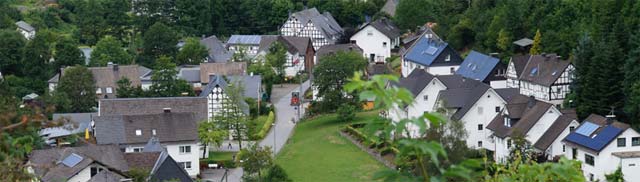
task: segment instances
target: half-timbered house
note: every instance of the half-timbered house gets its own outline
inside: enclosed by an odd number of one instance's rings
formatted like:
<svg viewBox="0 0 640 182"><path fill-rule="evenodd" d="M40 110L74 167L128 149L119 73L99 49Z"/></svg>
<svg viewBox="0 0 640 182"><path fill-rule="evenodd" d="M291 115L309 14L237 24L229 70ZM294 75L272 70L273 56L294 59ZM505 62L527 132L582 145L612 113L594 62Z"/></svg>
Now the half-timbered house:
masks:
<svg viewBox="0 0 640 182"><path fill-rule="evenodd" d="M315 7L310 9L306 9L292 14L289 17L280 29L281 36L310 37L315 50L318 50L322 46L336 43L340 39L344 32L342 28L328 11L321 14Z"/></svg>
<svg viewBox="0 0 640 182"><path fill-rule="evenodd" d="M529 96L533 96L538 99L557 105L562 104L567 95L570 91L570 86L574 79L573 73L575 69L573 65L568 60L562 60L555 54L543 54L539 55L530 55L513 57L508 67L507 74L507 87L514 88L520 88L520 94Z"/></svg>

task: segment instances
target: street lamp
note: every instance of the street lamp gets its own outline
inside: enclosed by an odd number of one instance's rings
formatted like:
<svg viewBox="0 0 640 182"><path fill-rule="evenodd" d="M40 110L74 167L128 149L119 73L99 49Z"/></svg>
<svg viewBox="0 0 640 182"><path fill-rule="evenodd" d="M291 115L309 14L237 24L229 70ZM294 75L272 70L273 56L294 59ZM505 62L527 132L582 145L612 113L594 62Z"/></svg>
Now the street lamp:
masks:
<svg viewBox="0 0 640 182"><path fill-rule="evenodd" d="M274 134L273 139L274 137L273 143L274 141L273 150L273 154L275 158L276 152L276 126L275 122L271 124L274 132Z"/></svg>

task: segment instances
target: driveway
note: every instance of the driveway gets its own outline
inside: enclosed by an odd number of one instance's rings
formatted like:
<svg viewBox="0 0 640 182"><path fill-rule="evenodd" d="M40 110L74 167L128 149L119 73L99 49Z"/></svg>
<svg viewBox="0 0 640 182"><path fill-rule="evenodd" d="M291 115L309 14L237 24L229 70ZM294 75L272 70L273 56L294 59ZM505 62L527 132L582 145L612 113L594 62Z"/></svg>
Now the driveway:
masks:
<svg viewBox="0 0 640 182"><path fill-rule="evenodd" d="M272 95L280 96L278 101L273 104L276 108L276 116L275 127L272 128L262 141L258 142L260 146L268 146L275 150L276 155L281 149L290 137L295 126L295 122L291 122L293 117L297 122L298 118L298 111L295 107L290 105L291 93L294 91L299 91L300 87L296 87L290 90L288 89L275 89L280 85L274 85L274 89ZM237 168L230 171L228 181L233 182L240 182L243 174L242 168ZM308 89L310 85L310 81L307 81L302 84L302 94ZM304 110L300 110L300 115L304 115ZM276 94L276 90L281 91ZM285 93L284 95L281 93Z"/></svg>

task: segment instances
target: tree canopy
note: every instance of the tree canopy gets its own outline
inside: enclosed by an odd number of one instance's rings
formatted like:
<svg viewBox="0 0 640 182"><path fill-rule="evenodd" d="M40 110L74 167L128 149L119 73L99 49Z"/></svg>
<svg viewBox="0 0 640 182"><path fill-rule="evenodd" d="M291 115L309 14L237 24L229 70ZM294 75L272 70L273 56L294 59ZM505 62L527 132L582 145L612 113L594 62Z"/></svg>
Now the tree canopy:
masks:
<svg viewBox="0 0 640 182"><path fill-rule="evenodd" d="M132 56L128 52L124 50L120 42L115 38L111 36L105 36L97 42L95 49L91 52L90 66L106 66L110 62L116 64L127 65L132 63Z"/></svg>

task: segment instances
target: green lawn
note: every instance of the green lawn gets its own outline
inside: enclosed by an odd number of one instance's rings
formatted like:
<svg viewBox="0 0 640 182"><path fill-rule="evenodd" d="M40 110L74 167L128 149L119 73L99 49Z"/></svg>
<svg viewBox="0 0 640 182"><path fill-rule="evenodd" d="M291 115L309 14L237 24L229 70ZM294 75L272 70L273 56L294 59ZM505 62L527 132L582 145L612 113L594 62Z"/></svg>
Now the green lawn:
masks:
<svg viewBox="0 0 640 182"><path fill-rule="evenodd" d="M373 158L346 139L339 135L339 128L347 123L337 121L335 115L328 115L319 117L299 123L288 143L279 154L276 159L276 163L283 167L291 179L295 181L313 182L314 181L324 182L329 181L343 182L362 181L371 181L371 177L378 171L382 170L384 166ZM359 113L355 121L365 121L372 118L377 117L377 113L373 112Z"/></svg>
<svg viewBox="0 0 640 182"><path fill-rule="evenodd" d="M209 159L216 161L232 160L233 156L234 154L235 156L236 152L209 152Z"/></svg>

